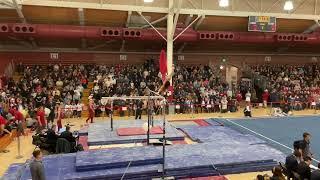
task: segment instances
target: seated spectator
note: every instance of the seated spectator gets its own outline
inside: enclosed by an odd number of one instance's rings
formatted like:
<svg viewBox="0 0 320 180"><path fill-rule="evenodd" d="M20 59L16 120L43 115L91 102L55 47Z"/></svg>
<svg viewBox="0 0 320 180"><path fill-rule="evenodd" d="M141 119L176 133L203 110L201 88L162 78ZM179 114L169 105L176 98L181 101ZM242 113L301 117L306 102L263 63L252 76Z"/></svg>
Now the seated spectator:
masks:
<svg viewBox="0 0 320 180"><path fill-rule="evenodd" d="M269 179L272 180L286 180L285 176L283 175L281 167L277 166L273 168L272 171L273 174L271 178Z"/></svg>
<svg viewBox="0 0 320 180"><path fill-rule="evenodd" d="M303 158L304 161L299 163L298 167L297 168L297 172L299 175L301 180L310 180L311 178L311 170L310 166L312 162L312 161L311 157L307 157L309 156Z"/></svg>
<svg viewBox="0 0 320 180"><path fill-rule="evenodd" d="M320 163L318 163L318 169L312 172L311 175L311 180L320 180Z"/></svg>
<svg viewBox="0 0 320 180"><path fill-rule="evenodd" d="M56 143L58 138L58 136L55 131L56 129L56 125L52 125L52 127L51 128L47 130L46 135L47 133L46 137L46 141L44 142L50 146L51 147L49 147L51 151L49 152L55 152Z"/></svg>
<svg viewBox="0 0 320 180"><path fill-rule="evenodd" d="M261 174L257 175L256 180L270 180L270 176L268 174L260 175Z"/></svg>
<svg viewBox="0 0 320 180"><path fill-rule="evenodd" d="M68 124L66 127L66 131L62 132L59 137L59 138L63 138L67 140L68 142L73 143L74 143L75 145L76 141L75 137L74 137L72 132L70 130L71 128Z"/></svg>

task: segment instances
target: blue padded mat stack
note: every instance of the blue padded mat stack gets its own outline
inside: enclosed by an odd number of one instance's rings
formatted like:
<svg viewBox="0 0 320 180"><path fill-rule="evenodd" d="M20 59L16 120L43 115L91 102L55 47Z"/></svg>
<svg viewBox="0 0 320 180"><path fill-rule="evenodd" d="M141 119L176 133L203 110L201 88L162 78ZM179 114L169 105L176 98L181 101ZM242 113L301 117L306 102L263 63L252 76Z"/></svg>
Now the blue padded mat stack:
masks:
<svg viewBox="0 0 320 180"><path fill-rule="evenodd" d="M87 171L92 170L105 169L118 168L127 167L130 162L131 162L130 166L134 166L154 164L160 164L162 161L161 150L157 148L150 146L146 146L142 147L126 148L119 149L121 148L107 149L98 151L94 151L78 152L76 158L76 171ZM121 153L118 152L121 151Z"/></svg>
<svg viewBox="0 0 320 180"><path fill-rule="evenodd" d="M285 157L281 152L263 143L263 141L250 135L242 134L230 128L221 126L209 126L205 127L189 126L180 127L189 136L202 142L197 144L189 144L166 146L166 171L167 175L181 178L196 177L235 173L260 171L269 170ZM48 180L56 180L63 179L67 180L76 179L105 179L116 180L121 179L124 175L124 179L133 179L146 180L155 177L161 177L162 147L146 146L148 147L121 148L83 152L71 154L53 155L45 157L43 161L46 172L46 176ZM20 179L25 180L30 179L30 172L27 164Z"/></svg>
<svg viewBox="0 0 320 180"><path fill-rule="evenodd" d="M147 137L146 135L126 136L118 136L117 132L116 131L117 128L136 127L144 127L142 126L146 123L145 121L137 120L134 121L130 120L120 120L114 122L114 131L110 131L110 122L105 122L92 124L89 126L88 133L88 145L90 146L99 145L122 144L126 143L130 143L145 142ZM166 136L168 140L184 140L184 134L179 131L170 125L170 123L167 123L166 130ZM157 121L155 120L153 125L162 127L162 121ZM156 134L154 135L150 135L151 138L162 138L162 134Z"/></svg>
<svg viewBox="0 0 320 180"><path fill-rule="evenodd" d="M21 163L14 163L16 164L11 164L7 171L4 173L3 178L4 180L9 179L20 179L22 175L23 171L25 167L24 167L25 165Z"/></svg>

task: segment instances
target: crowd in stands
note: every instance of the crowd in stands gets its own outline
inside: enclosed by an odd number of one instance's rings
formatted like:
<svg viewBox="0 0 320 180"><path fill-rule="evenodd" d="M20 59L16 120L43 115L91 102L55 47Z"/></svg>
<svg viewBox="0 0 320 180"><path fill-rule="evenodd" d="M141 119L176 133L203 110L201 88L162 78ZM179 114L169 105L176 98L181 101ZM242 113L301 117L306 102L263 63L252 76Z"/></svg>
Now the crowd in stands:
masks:
<svg viewBox="0 0 320 180"><path fill-rule="evenodd" d="M15 109L19 111L24 108L33 119L37 116L37 107L43 106L51 111L48 120L52 121L57 115L57 105L61 106L64 117L81 117L84 106L81 102L83 90L87 88L89 82L94 82L94 86L91 91L91 96L94 100L95 110L96 117L103 113L109 114L110 110L110 103L104 104L100 101L102 97L119 96L141 96L148 95L149 90L156 91L161 87L162 83L161 76L157 63L153 60L147 60L145 63L133 65L124 64L112 66L106 65L72 65L64 66L55 64L44 66L34 65L32 66L20 64L17 65L17 71L23 76L17 83L11 78L3 78L0 93L0 101L2 102L1 113L9 120L15 113L10 113L10 109ZM244 111L249 111L249 105L254 102L261 103L265 106L272 101L273 106L280 106L285 113L287 113L292 110L299 110L307 108L320 108L320 65L311 64L302 66L284 65L264 65L260 65L250 66L253 72L267 78L266 84L263 93L259 93L255 86L245 85L230 85L224 80L223 72L218 66L198 65L176 65L174 69L175 72L172 79L174 92L172 95L176 113L224 112L234 112L238 110L240 102L245 100L247 107ZM114 102L115 108L120 107L119 111L128 111L128 115L134 115L137 109L145 110L147 106L146 101L140 102L130 100L123 102L124 101ZM161 103L155 100L154 105L155 112L157 113Z"/></svg>
<svg viewBox="0 0 320 180"><path fill-rule="evenodd" d="M172 80L174 89L174 93L173 95L176 113L191 113L193 108L197 112L225 112L229 111L234 112L237 110L237 103L234 92L224 80L220 69L203 65L197 66L177 65L175 68L175 72ZM103 67L101 66L96 69L96 74L95 85L92 91L94 99L98 100L105 96L139 96L148 95L148 89L156 91L162 86L161 73L159 73L159 69L152 59L141 65L136 65L118 66L110 68ZM139 107L134 101L127 101L126 105L131 113L132 112ZM160 102L154 102L155 109L159 109ZM142 109L146 109L147 103L143 102Z"/></svg>
<svg viewBox="0 0 320 180"><path fill-rule="evenodd" d="M20 121L25 118L27 118L27 126L33 127L39 119L39 123L46 124L43 116L47 116L46 120L53 122L57 114L57 109L62 108L64 116L69 117L80 117L83 106L80 101L84 88L86 88L89 81L90 70L93 69L88 65L69 65L71 66L52 65L42 66L36 65L28 66L30 65L17 64L17 70L21 77L16 83L12 78L2 77L1 82L2 86L0 90L0 100L1 104L0 111L2 117L6 120L5 129L9 130L18 126ZM21 119L16 119L20 115Z"/></svg>
<svg viewBox="0 0 320 180"><path fill-rule="evenodd" d="M281 104L287 106L286 108L292 110L301 110L307 108L320 108L320 66L316 64L309 64L307 65L298 66L292 65L261 65L251 66L252 70L257 74L267 78L266 91L262 94L261 99L271 102L276 105L280 105Z"/></svg>

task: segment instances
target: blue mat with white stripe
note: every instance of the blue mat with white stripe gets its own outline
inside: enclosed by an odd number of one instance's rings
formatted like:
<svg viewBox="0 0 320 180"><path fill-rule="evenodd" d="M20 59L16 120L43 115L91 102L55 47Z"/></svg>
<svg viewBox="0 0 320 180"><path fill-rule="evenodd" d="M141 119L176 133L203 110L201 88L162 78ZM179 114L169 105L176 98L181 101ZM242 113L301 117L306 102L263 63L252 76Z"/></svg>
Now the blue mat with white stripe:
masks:
<svg viewBox="0 0 320 180"><path fill-rule="evenodd" d="M259 139L251 135L240 133L228 127L218 126L196 127L198 126L186 126L182 128L185 133L202 143L194 144L174 145L166 147L166 162L165 166L167 175L173 176L177 178L197 177L224 174L247 172L270 170L279 161L283 161L285 157L283 153L269 146ZM106 179L117 180L122 178L127 179L150 179L154 177L161 177L162 147L147 146L149 147L120 148L114 149L80 152L72 154L54 155L45 157L43 161L46 172L46 178L49 180L55 180L64 179L68 180L75 179ZM21 172L21 180L31 179L28 163L18 170ZM11 169L5 174L5 179L9 180L14 179L12 175L17 172Z"/></svg>

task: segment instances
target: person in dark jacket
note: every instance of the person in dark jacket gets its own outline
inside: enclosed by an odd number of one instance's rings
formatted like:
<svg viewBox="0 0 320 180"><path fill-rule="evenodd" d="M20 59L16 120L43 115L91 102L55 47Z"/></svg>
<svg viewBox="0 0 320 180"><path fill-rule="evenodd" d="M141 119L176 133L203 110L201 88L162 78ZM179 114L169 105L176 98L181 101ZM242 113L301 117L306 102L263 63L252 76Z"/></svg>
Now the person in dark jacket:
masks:
<svg viewBox="0 0 320 180"><path fill-rule="evenodd" d="M55 111L56 103L54 102L52 97L50 97L49 100L46 105L46 108L50 109L50 112L48 118L46 119L52 123L54 122L55 115Z"/></svg>
<svg viewBox="0 0 320 180"><path fill-rule="evenodd" d="M32 178L32 180L44 180L46 179L45 176L44 166L42 162L42 154L40 150L35 150L33 153L34 160L30 163L30 170Z"/></svg>
<svg viewBox="0 0 320 180"><path fill-rule="evenodd" d="M301 146L302 151L302 155L305 159L305 157L311 157L312 159L313 155L314 154L312 154L310 146L311 134L307 133L309 132L304 132L306 133L303 133L303 140Z"/></svg>
<svg viewBox="0 0 320 180"><path fill-rule="evenodd" d="M136 103L136 112L135 119L141 119L143 104L144 103L140 100L139 99Z"/></svg>
<svg viewBox="0 0 320 180"><path fill-rule="evenodd" d="M299 163L299 164L297 168L297 172L300 176L300 179L303 180L310 180L311 178L311 168L309 166L311 165L312 161L311 157L305 157L303 162Z"/></svg>
<svg viewBox="0 0 320 180"><path fill-rule="evenodd" d="M293 178L294 177L293 174L295 172L297 172L297 168L299 163L303 160L302 157L301 150L297 149L295 149L293 154L290 155L286 157L285 163L287 171L288 176L289 178Z"/></svg>
<svg viewBox="0 0 320 180"><path fill-rule="evenodd" d="M61 133L59 138L63 138L70 142L71 143L76 143L76 138L75 138L70 130L70 126L66 126L66 131L65 131Z"/></svg>
<svg viewBox="0 0 320 180"><path fill-rule="evenodd" d="M320 180L320 163L318 163L318 169L312 172L311 175L311 180Z"/></svg>
<svg viewBox="0 0 320 180"><path fill-rule="evenodd" d="M56 125L53 125L50 130L49 128L48 131L45 133L47 134L46 137L46 144L48 144L50 149L50 152L55 152L57 139L58 139L58 136L55 131L56 127Z"/></svg>

